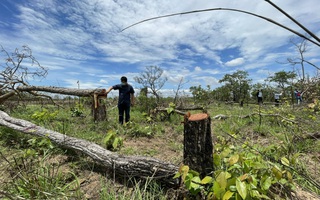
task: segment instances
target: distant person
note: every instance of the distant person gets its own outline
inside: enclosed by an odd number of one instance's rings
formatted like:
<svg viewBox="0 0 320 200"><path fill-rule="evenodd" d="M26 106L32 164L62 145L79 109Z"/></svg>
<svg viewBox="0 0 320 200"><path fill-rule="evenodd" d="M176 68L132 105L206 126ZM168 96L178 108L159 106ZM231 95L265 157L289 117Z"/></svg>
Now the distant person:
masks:
<svg viewBox="0 0 320 200"><path fill-rule="evenodd" d="M295 88L294 95L296 99L297 104L300 105L298 104L302 103L302 96L301 92L296 89Z"/></svg>
<svg viewBox="0 0 320 200"><path fill-rule="evenodd" d="M274 93L275 105L277 108L279 106L280 102L280 95L281 97L282 93Z"/></svg>
<svg viewBox="0 0 320 200"><path fill-rule="evenodd" d="M106 91L107 95L112 89L117 90L119 90L118 108L119 114L119 123L122 124L123 124L124 120L124 114L125 116L125 122L129 122L130 118L130 106L133 106L134 104L134 94L135 92L133 88L130 84L127 83L127 78L124 76L122 76L120 80L121 80L121 84L118 84L111 87Z"/></svg>
<svg viewBox="0 0 320 200"><path fill-rule="evenodd" d="M256 94L259 106L260 105L263 103L263 96L261 88L260 90L258 90Z"/></svg>

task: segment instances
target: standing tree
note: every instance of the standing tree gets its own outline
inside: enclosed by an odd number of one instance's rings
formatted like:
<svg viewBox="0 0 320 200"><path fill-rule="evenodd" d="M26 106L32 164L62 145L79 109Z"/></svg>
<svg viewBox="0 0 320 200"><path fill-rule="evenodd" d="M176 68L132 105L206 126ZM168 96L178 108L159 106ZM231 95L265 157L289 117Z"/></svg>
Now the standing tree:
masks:
<svg viewBox="0 0 320 200"><path fill-rule="evenodd" d="M220 81L219 79L219 83L221 83L225 82L226 87L230 88L230 92L231 91L233 96L233 100L240 103L244 101L244 100L248 98L249 94L250 85L251 79L248 78L248 72L241 70L237 70L235 73L231 74L226 74Z"/></svg>
<svg viewBox="0 0 320 200"><path fill-rule="evenodd" d="M292 81L295 77L296 79L296 73L295 73L292 71L287 72L285 71L279 71L281 72L276 72L274 75L269 77L270 82L274 82L278 84L278 86L283 92L284 96L288 95L287 94L286 91L287 87L292 85L292 83L290 83L290 78ZM292 91L292 88L291 89Z"/></svg>
<svg viewBox="0 0 320 200"><path fill-rule="evenodd" d="M195 102L198 103L202 104L207 105L211 103L212 95L212 91L209 84L208 86L207 84L207 88L205 89L201 87L201 85L197 86L191 86L189 89L189 90L192 94Z"/></svg>
<svg viewBox="0 0 320 200"><path fill-rule="evenodd" d="M232 98L231 100L231 93L232 93L230 89L231 88L225 85L218 87L213 90L212 93L213 91L213 96L215 100L228 102L234 99Z"/></svg>
<svg viewBox="0 0 320 200"><path fill-rule="evenodd" d="M145 71L144 71L138 76L134 77L134 80L138 83L142 85L143 87L151 90L151 94L155 96L157 100L157 103L159 103L160 99L160 93L159 91L164 85L167 80L167 77L163 77L163 69L157 66L148 66Z"/></svg>

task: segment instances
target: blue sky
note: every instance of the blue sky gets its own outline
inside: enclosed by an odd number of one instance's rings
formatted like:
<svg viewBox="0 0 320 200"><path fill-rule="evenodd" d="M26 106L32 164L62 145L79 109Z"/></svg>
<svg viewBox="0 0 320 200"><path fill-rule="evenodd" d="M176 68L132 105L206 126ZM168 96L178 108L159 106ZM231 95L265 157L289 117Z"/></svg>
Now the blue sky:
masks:
<svg viewBox="0 0 320 200"><path fill-rule="evenodd" d="M294 57L298 56L295 48L290 44L289 39L295 35L286 30L260 19L245 14L225 11L217 11L176 16L149 21L132 27L121 32L122 29L141 20L167 14L219 7L240 9L258 14L270 18L303 34L306 33L264 0L191 0L187 1L171 0L83 0L79 1L59 0L0 0L0 44L9 52L13 52L15 48L27 45L32 49L34 55L41 65L49 68L49 73L46 79L30 82L34 85L41 85L77 88L80 81L80 88L106 88L118 83L121 76L127 76L129 81L138 91L139 86L133 79L148 66L155 65L164 69L164 75L169 79L162 90L163 96L176 89L181 77L187 82L183 87L187 92L190 86L209 85L213 88L221 86L218 82L225 74L234 72L239 69L248 71L254 82L261 82L268 76L280 70L293 70L292 66L277 63L277 61L284 61L289 57ZM319 0L272 0L276 4L320 37L320 7ZM306 54L306 58L319 66L320 62L320 48L311 43ZM307 66L308 73L312 76L316 73L315 68Z"/></svg>

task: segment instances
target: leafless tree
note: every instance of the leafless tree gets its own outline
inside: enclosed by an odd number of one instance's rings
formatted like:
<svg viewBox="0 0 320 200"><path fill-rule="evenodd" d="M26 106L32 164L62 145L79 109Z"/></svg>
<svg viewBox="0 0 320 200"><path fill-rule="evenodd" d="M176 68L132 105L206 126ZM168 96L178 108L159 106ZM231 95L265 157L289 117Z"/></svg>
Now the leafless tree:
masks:
<svg viewBox="0 0 320 200"><path fill-rule="evenodd" d="M295 66L297 64L301 66L301 69L302 77L300 77L301 81L304 82L305 80L305 72L304 59L305 61L304 55L307 51L307 47L306 40L304 40L304 39L299 42L295 41L292 37L290 40L290 42L296 47L297 51L298 49L299 57L289 58L287 58L287 61L291 64Z"/></svg>
<svg viewBox="0 0 320 200"><path fill-rule="evenodd" d="M155 96L157 100L158 103L160 99L160 97L159 90L163 87L165 83L168 79L167 77L163 77L163 69L157 66L147 66L145 71L144 71L138 76L134 77L134 79L137 83L141 84L144 88L147 88L151 90L151 94Z"/></svg>
<svg viewBox="0 0 320 200"><path fill-rule="evenodd" d="M0 103L1 103L8 99L16 94L21 94L17 89L18 86L25 85L29 85L29 79L45 78L47 74L48 69L40 65L40 64L35 58L32 54L31 50L28 46L24 45L21 49L16 48L13 53L9 54L0 44L1 48L1 53L4 54L5 60L4 58L4 63L0 63L1 70L0 71L0 90L1 88ZM29 93L37 94L30 91Z"/></svg>
<svg viewBox="0 0 320 200"><path fill-rule="evenodd" d="M176 90L174 90L175 95L173 103L176 104L179 97L179 93L183 86L183 85L187 83L189 81L184 81L184 78L182 77L179 82L178 86Z"/></svg>
<svg viewBox="0 0 320 200"><path fill-rule="evenodd" d="M310 61L309 62L305 56L308 51L308 45L307 40L303 39L297 39L291 38L290 41L295 47L299 55L299 56L287 58L287 62L286 65L288 63L294 66L298 65L298 68L300 65L301 69L301 72L299 69L297 73L300 77L299 78L298 84L299 83L301 88L304 90L307 88L310 82L309 78L306 77L305 68L305 67L310 66L311 66L317 69L318 70L320 70L320 68L314 64Z"/></svg>

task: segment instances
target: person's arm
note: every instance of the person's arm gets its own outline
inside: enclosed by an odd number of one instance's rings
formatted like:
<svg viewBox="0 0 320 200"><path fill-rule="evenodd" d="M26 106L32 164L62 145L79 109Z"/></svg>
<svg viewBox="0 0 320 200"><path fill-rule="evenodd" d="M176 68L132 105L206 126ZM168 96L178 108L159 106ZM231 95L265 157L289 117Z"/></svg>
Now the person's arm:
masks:
<svg viewBox="0 0 320 200"><path fill-rule="evenodd" d="M113 86L109 87L106 91L106 95L107 94L113 89Z"/></svg>

